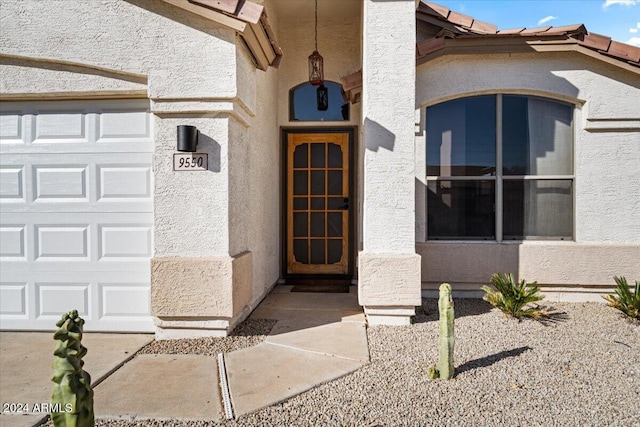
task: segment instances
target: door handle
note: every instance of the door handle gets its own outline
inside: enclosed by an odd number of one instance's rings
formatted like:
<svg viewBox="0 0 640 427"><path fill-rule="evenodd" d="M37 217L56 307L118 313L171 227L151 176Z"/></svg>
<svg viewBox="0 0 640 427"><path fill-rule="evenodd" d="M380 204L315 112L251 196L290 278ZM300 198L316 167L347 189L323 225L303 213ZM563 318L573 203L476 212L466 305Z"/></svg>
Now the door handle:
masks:
<svg viewBox="0 0 640 427"><path fill-rule="evenodd" d="M344 210L348 210L349 208L349 198L344 198L343 201L344 205L343 203L343 208Z"/></svg>

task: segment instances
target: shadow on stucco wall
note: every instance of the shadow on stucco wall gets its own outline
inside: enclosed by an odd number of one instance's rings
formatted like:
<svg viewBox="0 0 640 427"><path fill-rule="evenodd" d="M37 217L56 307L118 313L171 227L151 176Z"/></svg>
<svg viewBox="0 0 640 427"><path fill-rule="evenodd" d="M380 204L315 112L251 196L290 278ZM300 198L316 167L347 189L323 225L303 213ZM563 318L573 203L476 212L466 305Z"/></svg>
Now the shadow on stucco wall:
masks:
<svg viewBox="0 0 640 427"><path fill-rule="evenodd" d="M183 10L177 7L155 0L124 0L130 4L136 6L162 16L170 20L179 22L185 25L207 34L218 37L220 37L220 25L211 25L211 21L200 17L192 13ZM167 37L171 37L171 35L167 33Z"/></svg>
<svg viewBox="0 0 640 427"><path fill-rule="evenodd" d="M203 151L209 154L208 162L209 162L208 170L212 172L220 172L221 168L221 146L217 141L205 134L200 133L198 137L198 141L200 146L198 151Z"/></svg>
<svg viewBox="0 0 640 427"><path fill-rule="evenodd" d="M389 151L393 151L395 144L395 135L383 126L376 122L368 118L365 118L364 123L364 131L365 135L364 140L366 145L366 149L376 152L381 148L383 148Z"/></svg>

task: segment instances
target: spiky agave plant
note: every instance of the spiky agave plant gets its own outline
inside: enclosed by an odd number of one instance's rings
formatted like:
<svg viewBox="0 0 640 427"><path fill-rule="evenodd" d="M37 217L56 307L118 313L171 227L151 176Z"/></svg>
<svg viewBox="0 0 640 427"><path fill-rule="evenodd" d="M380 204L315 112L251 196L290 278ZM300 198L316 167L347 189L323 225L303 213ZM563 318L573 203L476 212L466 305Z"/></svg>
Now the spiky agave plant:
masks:
<svg viewBox="0 0 640 427"><path fill-rule="evenodd" d="M631 318L640 319L640 281L635 281L635 291L633 294L625 277L619 277L615 276L614 279L617 285L616 290L615 288L616 295L607 295L602 297L607 301L607 305L619 310Z"/></svg>
<svg viewBox="0 0 640 427"><path fill-rule="evenodd" d="M528 284L523 280L516 282L512 274L500 274L496 273L491 276L491 283L496 289L496 291L486 285L482 287L485 292L483 299L506 314L519 319L523 317L528 317L538 320L549 316L549 312L538 306L531 306L529 305L545 298L539 294L539 289L536 282Z"/></svg>

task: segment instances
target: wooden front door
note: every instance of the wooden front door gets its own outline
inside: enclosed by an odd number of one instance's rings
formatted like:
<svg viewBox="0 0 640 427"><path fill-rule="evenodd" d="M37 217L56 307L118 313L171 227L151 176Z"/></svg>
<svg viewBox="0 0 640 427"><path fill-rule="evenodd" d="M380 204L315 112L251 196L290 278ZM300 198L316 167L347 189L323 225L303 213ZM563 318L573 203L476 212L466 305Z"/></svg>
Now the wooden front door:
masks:
<svg viewBox="0 0 640 427"><path fill-rule="evenodd" d="M286 143L286 274L325 275L349 275L350 246L349 232L351 199L350 194L350 131L313 133L285 132Z"/></svg>

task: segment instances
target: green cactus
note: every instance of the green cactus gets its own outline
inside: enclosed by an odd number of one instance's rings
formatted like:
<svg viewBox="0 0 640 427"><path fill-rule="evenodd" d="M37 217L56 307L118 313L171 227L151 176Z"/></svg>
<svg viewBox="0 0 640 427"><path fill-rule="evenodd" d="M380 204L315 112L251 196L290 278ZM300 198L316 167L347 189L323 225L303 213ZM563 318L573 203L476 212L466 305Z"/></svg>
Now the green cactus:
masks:
<svg viewBox="0 0 640 427"><path fill-rule="evenodd" d="M93 396L90 375L82 369L84 363L82 359L88 351L81 343L84 321L78 314L77 309L63 315L56 325L59 329L55 332L53 338L58 341L54 354L55 358L53 364L54 375L51 380L55 383L52 395L52 408L51 417L55 427L94 427Z"/></svg>
<svg viewBox="0 0 640 427"><path fill-rule="evenodd" d="M438 342L439 352L439 359L438 364L430 367L428 371L429 378L434 379L440 378L443 379L449 379L453 377L454 373L454 365L453 361L454 347L454 308L451 293L451 286L447 283L443 283L439 289L439 299L438 303L439 311L439 338Z"/></svg>

